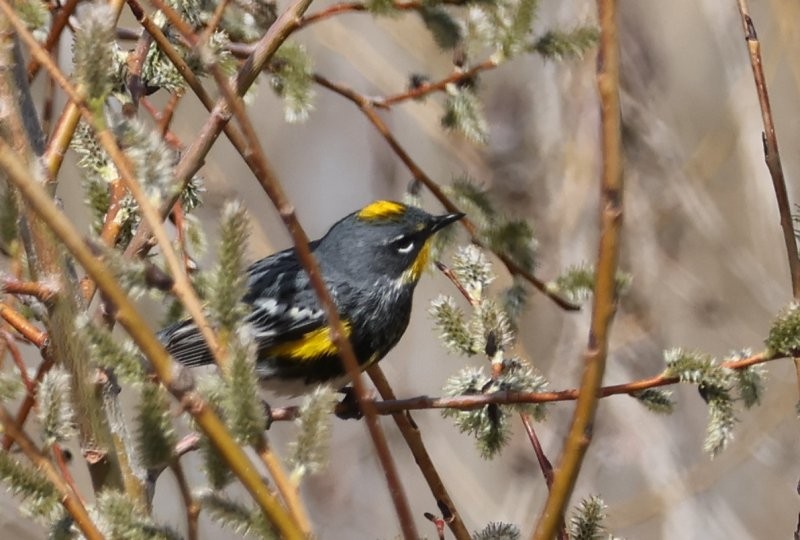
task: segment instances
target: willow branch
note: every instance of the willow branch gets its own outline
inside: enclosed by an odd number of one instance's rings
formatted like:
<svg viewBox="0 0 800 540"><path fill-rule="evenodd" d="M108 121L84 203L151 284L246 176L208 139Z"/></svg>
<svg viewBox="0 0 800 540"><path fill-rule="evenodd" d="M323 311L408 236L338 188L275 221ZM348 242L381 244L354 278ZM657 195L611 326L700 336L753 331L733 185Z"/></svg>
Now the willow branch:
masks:
<svg viewBox="0 0 800 540"><path fill-rule="evenodd" d="M198 521L201 508L192 495L189 484L180 461L176 459L170 466L179 488L186 515L187 529L187 540L197 540L199 533Z"/></svg>
<svg viewBox="0 0 800 540"><path fill-rule="evenodd" d="M33 381L33 390L27 392L17 412L15 422L17 426L23 427L36 401L36 393L40 383L44 376L55 364L55 360L46 347L41 349L43 359L38 368ZM8 451L13 444L13 440L7 433L3 438L2 447L4 451Z"/></svg>
<svg viewBox="0 0 800 540"><path fill-rule="evenodd" d="M73 255L97 284L99 288L117 308L116 317L152 365L155 373L164 385L190 414L209 440L282 536L291 539L301 539L301 534L262 480L253 464L216 414L195 390L189 374L173 363L167 352L104 263L95 256L69 221L58 209L40 185L31 179L29 173L4 141L0 140L0 164L5 170L10 182L14 184L33 209Z"/></svg>
<svg viewBox="0 0 800 540"><path fill-rule="evenodd" d="M35 392L36 384L29 378L27 367L22 357L22 355L15 341L15 336L3 328L0 331L0 335L19 373L21 379L28 393L32 393Z"/></svg>
<svg viewBox="0 0 800 540"><path fill-rule="evenodd" d="M577 401L571 425L554 476L553 483L533 536L534 540L548 540L554 537L561 523L585 455L592 438L593 424L607 357L610 330L617 304L615 280L619 253L620 234L623 212L623 184L620 107L619 96L619 51L616 18L617 0L598 0L598 16L600 31L597 67L597 81L600 104L602 163L600 183L600 235L594 288L592 314L588 343L584 358L584 369Z"/></svg>
<svg viewBox="0 0 800 540"><path fill-rule="evenodd" d="M75 524L88 540L103 540L104 537L90 517L86 509L78 497L62 478L60 473L27 435L15 422L8 410L0 405L0 422L5 432L16 444L37 469L45 475L61 496L61 503L74 520Z"/></svg>
<svg viewBox="0 0 800 540"><path fill-rule="evenodd" d="M57 14L53 19L50 29L43 45L45 49L49 52L53 51L63 31L67 24L69 18L74 12L78 4L79 0L67 0L65 4L59 9ZM27 67L28 80L31 81L35 78L41 66L39 62L32 58Z"/></svg>
<svg viewBox="0 0 800 540"><path fill-rule="evenodd" d="M428 453L421 436L420 430L408 411L403 411L392 414L394 420L426 481L439 509L442 513L445 521L456 539L461 540L469 540L471 537L444 484ZM375 364L366 370L373 383L384 401L397 399L394 392L379 366Z"/></svg>
<svg viewBox="0 0 800 540"><path fill-rule="evenodd" d="M737 0L758 98L761 111L763 128L762 139L765 161L771 177L778 207L790 274L794 300L800 300L800 261L784 174L782 167L766 81L764 74L759 40L746 0ZM800 386L800 358L794 358L798 388Z"/></svg>
<svg viewBox="0 0 800 540"><path fill-rule="evenodd" d="M765 159L772 181L778 206L781 226L785 243L792 284L792 290L794 298L800 300L800 263L783 169L782 168L767 86L763 70L760 45L753 21L749 14L749 8L746 0L737 0L750 59L756 89L760 106L764 131L762 135Z"/></svg>
<svg viewBox="0 0 800 540"><path fill-rule="evenodd" d="M349 88L331 81L318 74L313 79L320 85L344 97L356 105L379 132L416 180L423 184L449 212L460 212L457 206L451 201L442 188L421 169L395 138L384 121L380 118L373 104L369 99ZM541 280L528 271L522 268L504 253L495 253L505 265L509 272L526 280L539 291L563 309L570 311L580 310L580 306L565 299L552 290ZM458 221L467 231L473 243L485 248L485 244L481 242L476 225L466 217Z"/></svg>
<svg viewBox="0 0 800 540"><path fill-rule="evenodd" d="M516 392L500 391L486 394L466 395L451 397L418 396L410 398L375 402L377 413L384 415L395 414L403 411L437 409L450 409L469 410L481 408L491 404L504 405L576 401L580 395L580 388L575 388L558 391L544 392ZM604 398L617 395L631 395L646 389L672 385L680 382L679 378L662 374L649 378L601 387L598 392L598 398ZM744 359L722 362L720 366L739 371L758 364L786 358L786 356L767 355L763 352ZM276 421L292 421L298 416L298 407L286 407L271 409L271 420ZM346 407L337 406L334 412L344 412Z"/></svg>
<svg viewBox="0 0 800 540"><path fill-rule="evenodd" d="M46 346L48 337L47 333L37 328L18 312L4 303L0 303L0 316L13 328L18 332L27 340L41 350Z"/></svg>
<svg viewBox="0 0 800 540"><path fill-rule="evenodd" d="M553 468L552 464L545 454L542 446L536 433L530 418L528 414L524 413L520 413L520 418L530 442L531 442L536 458L543 475L548 491L551 491L553 480ZM558 540L569 540L569 538L563 518L559 526L558 535Z"/></svg>
<svg viewBox="0 0 800 540"><path fill-rule="evenodd" d="M0 279L0 289L4 292L16 295L27 295L32 296L45 303L51 302L57 293L55 288L45 283L37 282L22 281L12 278Z"/></svg>

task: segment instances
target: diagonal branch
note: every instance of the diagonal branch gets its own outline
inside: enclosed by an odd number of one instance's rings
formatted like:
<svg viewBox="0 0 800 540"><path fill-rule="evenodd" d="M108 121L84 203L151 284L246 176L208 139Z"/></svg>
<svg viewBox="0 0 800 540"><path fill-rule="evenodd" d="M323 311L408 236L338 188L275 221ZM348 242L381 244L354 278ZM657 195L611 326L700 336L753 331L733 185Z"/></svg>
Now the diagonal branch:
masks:
<svg viewBox="0 0 800 540"><path fill-rule="evenodd" d="M61 502L69 514L74 520L76 525L88 540L102 540L104 537L92 520L83 504L79 498L62 478L60 473L27 435L15 422L9 411L4 407L0 405L0 424L7 435L13 440L26 456L50 481L61 496Z"/></svg>
<svg viewBox="0 0 800 540"><path fill-rule="evenodd" d="M434 497L446 523L457 540L470 540L470 535L445 486L429 455L422 439L420 431L413 419L407 411L398 411L392 415L394 420L426 481ZM366 370L383 400L396 400L394 392L379 366L375 364Z"/></svg>
<svg viewBox="0 0 800 540"><path fill-rule="evenodd" d="M737 0L748 50L761 112L764 131L762 135L765 159L772 181L778 206L782 231L786 248L794 298L800 301L800 260L792 220L784 173L782 168L776 135L761 57L760 44L753 21L749 14L747 0Z"/></svg>

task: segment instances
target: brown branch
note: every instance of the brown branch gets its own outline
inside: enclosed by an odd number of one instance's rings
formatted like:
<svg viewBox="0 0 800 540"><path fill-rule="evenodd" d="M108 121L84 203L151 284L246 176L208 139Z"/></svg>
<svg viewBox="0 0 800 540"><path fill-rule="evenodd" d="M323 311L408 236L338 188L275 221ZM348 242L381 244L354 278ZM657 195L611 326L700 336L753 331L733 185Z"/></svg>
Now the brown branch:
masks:
<svg viewBox="0 0 800 540"><path fill-rule="evenodd" d="M48 52L52 52L58 41L63 31L67 24L69 18L74 12L80 0L67 0L65 4L60 8L57 14L52 20L52 24L44 43L43 46ZM33 80L39 71L41 64L35 59L31 59L27 67L27 74L29 82Z"/></svg>
<svg viewBox="0 0 800 540"><path fill-rule="evenodd" d="M131 103L123 107L123 112L130 117L135 116L137 112L140 100L145 95L145 86L141 76L145 61L153 41L152 35L148 32L144 30L141 34L133 50L129 55L127 61L128 72L127 79L127 85L131 98Z"/></svg>
<svg viewBox="0 0 800 540"><path fill-rule="evenodd" d="M13 328L27 340L40 349L46 346L48 337L47 333L37 328L18 312L10 307L6 304L0 302L0 316Z"/></svg>
<svg viewBox="0 0 800 540"><path fill-rule="evenodd" d="M408 411L393 413L393 418L427 483L440 511L443 515L444 521L449 527L455 538L459 540L469 540L471 537L444 484L430 457L422 439L420 430ZM397 399L394 392L379 366L375 364L368 368L367 372L384 401Z"/></svg>
<svg viewBox="0 0 800 540"><path fill-rule="evenodd" d="M410 100L419 99L427 95L435 92L444 91L448 85L461 83L472 79L482 72L496 68L500 64L495 60L490 58L465 70L457 69L450 75L432 83L425 82L404 92L381 98L375 99L375 105L387 108L405 101Z"/></svg>
<svg viewBox="0 0 800 540"><path fill-rule="evenodd" d="M800 300L800 263L783 169L781 163L777 140L765 77L763 71L760 44L753 21L749 14L749 9L746 0L737 0L754 79L762 116L763 128L762 139L765 159L772 181L778 206L790 273L793 293L794 298Z"/></svg>
<svg viewBox="0 0 800 540"><path fill-rule="evenodd" d="M421 169L394 137L386 124L379 116L372 102L364 96L347 87L329 80L318 74L314 74L314 80L320 85L344 97L356 105L384 138L415 179L424 185L438 199L445 209L451 212L459 212L458 207L451 201L442 188ZM580 306L561 297L547 286L544 282L522 268L509 257L503 253L495 253L505 265L509 272L524 279L563 309L571 311L580 310ZM479 238L477 226L467 218L462 218L460 222L471 237L472 242L482 247L486 247Z"/></svg>
<svg viewBox="0 0 800 540"><path fill-rule="evenodd" d="M296 490L289 480L283 468L272 452L265 436L262 436L255 449L257 454L267 468L287 506L291 517L304 536L308 536L312 533L309 519ZM239 99L230 88L217 64L210 68L219 87L228 101L228 106L232 108L243 129L247 143L251 149L249 153L257 164L258 170L267 171L269 166L259 144L253 127L250 123ZM163 12L173 26L179 31L192 47L202 46L202 42L174 9L158 0L152 0L155 5ZM182 230L179 211L176 221L179 231ZM256 152L251 150L257 148Z"/></svg>
<svg viewBox="0 0 800 540"><path fill-rule="evenodd" d="M27 295L32 296L45 303L51 302L54 298L58 291L50 285L40 282L34 282L22 281L12 278L0 279L0 289L4 292L16 295Z"/></svg>
<svg viewBox="0 0 800 540"><path fill-rule="evenodd" d="M61 476L66 484L80 501L84 502L77 487L74 479L69 469L66 456L63 450L59 444L55 443L51 449L54 460Z"/></svg>
<svg viewBox="0 0 800 540"><path fill-rule="evenodd" d="M38 386L46 373L52 368L55 362L53 357L45 347L42 351L43 360L40 364L34 378L34 382L33 391L26 394L18 410L15 422L17 426L23 427L35 403ZM2 446L4 451L8 451L11 447L13 443L13 439L7 434L3 438Z"/></svg>
<svg viewBox="0 0 800 540"><path fill-rule="evenodd" d="M737 0L755 84L761 111L763 128L762 139L765 161L771 177L778 207L790 274L793 296L795 300L800 300L800 261L784 174L782 167L766 81L763 70L760 45L755 27L749 12L749 8L746 0ZM800 358L794 359L798 387L800 388Z"/></svg>
<svg viewBox="0 0 800 540"><path fill-rule="evenodd" d="M39 183L32 181L28 171L4 141L0 140L0 165L5 171L10 182L14 184L33 210L61 241L97 284L99 288L117 308L116 317L152 365L155 373L164 385L192 416L197 424L281 535L287 538L299 540L302 536L257 473L253 464L216 414L195 390L189 374L174 364L165 349L104 263L94 255L70 222L59 210ZM0 2L0 8L11 18L15 15L5 2Z"/></svg>
<svg viewBox="0 0 800 540"><path fill-rule="evenodd" d="M306 538L311 538L313 534L311 523L306 510L300 498L298 488L290 480L281 462L272 450L266 435L262 434L255 448L257 455L266 468L274 482L277 489L286 505L289 512L299 529Z"/></svg>
<svg viewBox="0 0 800 540"><path fill-rule="evenodd" d="M553 480L553 468L552 464L545 454L534 428L529 415L525 413L520 413L520 418L523 425L534 450L539 466L543 474L548 490L551 491ZM558 532L558 540L569 540L569 538L564 520L562 518Z"/></svg>
<svg viewBox="0 0 800 540"><path fill-rule="evenodd" d="M591 323L587 348L584 355L584 368L578 397L570 428L555 472L552 486L533 535L533 540L550 540L559 528L592 436L592 430L608 351L609 335L617 304L615 278L619 254L620 233L623 213L623 187L621 121L619 94L619 50L616 19L617 15L617 0L598 0L598 16L600 31L597 65L597 81L600 106L602 163L600 182L600 235L594 289Z"/></svg>
<svg viewBox="0 0 800 540"><path fill-rule="evenodd" d="M197 540L199 535L198 521L200 513L201 507L192 495L189 484L180 461L176 459L170 466L179 488L180 493L183 501L186 515L187 527L187 540Z"/></svg>
<svg viewBox="0 0 800 540"><path fill-rule="evenodd" d="M54 80L50 77L48 77L43 97L42 114L42 131L46 139L52 125L53 120L56 96L58 87ZM51 53L56 62L59 62L60 58L60 49L57 49Z"/></svg>
<svg viewBox="0 0 800 540"><path fill-rule="evenodd" d="M43 453L36 447L34 443L15 422L8 410L0 405L0 422L5 432L17 445L38 470L44 474L61 496L61 503L74 520L75 524L88 540L103 540L104 537L91 519L86 509L80 500L61 477L61 475Z"/></svg>
<svg viewBox="0 0 800 540"><path fill-rule="evenodd" d="M410 398L375 402L376 411L382 415L396 414L403 411L437 409L451 409L468 410L480 408L490 404L507 405L575 401L580 397L580 388L546 392L516 392L500 391L487 394L466 395L453 397L439 397L419 396ZM661 375L620 384L601 387L598 391L599 399L617 395L630 395L646 389L672 385L680 382L678 377ZM722 362L720 366L735 370L745 369L754 365L785 358L787 356L769 355L760 353L744 359ZM271 409L271 420L276 421L292 421L298 416L298 407L286 407ZM337 406L336 412L347 409Z"/></svg>
<svg viewBox="0 0 800 540"><path fill-rule="evenodd" d="M32 393L35 392L36 384L29 378L27 367L25 364L20 351L15 342L14 336L9 332L4 329L0 329L0 334L12 358L12 360L19 371L20 377L28 393Z"/></svg>
<svg viewBox="0 0 800 540"><path fill-rule="evenodd" d="M56 124L52 137L49 141L42 160L48 173L48 181L53 182L57 175L80 119L80 111L74 102L69 101L62 112ZM118 21L125 0L108 0L113 14L114 24ZM34 57L37 61L41 63L41 58Z"/></svg>

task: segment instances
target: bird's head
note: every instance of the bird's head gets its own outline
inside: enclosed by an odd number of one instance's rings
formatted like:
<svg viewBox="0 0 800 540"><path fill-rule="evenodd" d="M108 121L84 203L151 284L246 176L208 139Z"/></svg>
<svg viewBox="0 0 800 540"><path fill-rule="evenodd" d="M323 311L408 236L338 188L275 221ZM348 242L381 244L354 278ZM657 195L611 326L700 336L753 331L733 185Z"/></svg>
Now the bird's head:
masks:
<svg viewBox="0 0 800 540"><path fill-rule="evenodd" d="M432 236L438 231L463 217L462 212L434 216L419 208L392 201L381 200L372 203L338 221L320 241L317 249L326 252L325 260L338 271L365 281L384 277L404 283L416 283L427 265Z"/></svg>

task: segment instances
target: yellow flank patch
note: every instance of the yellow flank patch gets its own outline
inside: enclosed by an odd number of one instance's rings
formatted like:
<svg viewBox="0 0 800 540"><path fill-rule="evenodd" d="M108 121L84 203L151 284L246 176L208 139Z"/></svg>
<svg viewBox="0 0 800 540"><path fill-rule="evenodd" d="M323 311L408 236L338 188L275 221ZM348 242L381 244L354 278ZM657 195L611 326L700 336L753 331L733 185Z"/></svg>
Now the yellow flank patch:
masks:
<svg viewBox="0 0 800 540"><path fill-rule="evenodd" d="M267 353L272 356L283 357L289 357L301 360L313 360L325 356L336 354L337 350L336 346L331 339L331 332L330 327L326 326L306 333L299 339L279 344L268 349ZM349 338L351 331L351 325L343 320L342 324L344 331L345 337Z"/></svg>
<svg viewBox="0 0 800 540"><path fill-rule="evenodd" d="M405 283L418 281L424 271L427 267L430 254L430 241L428 240L424 244L412 265L404 272L402 278Z"/></svg>
<svg viewBox="0 0 800 540"><path fill-rule="evenodd" d="M380 220L393 219L402 216L406 210L406 206L396 202L383 200L379 200L368 205L358 212L357 216L359 219L368 221L373 220Z"/></svg>

